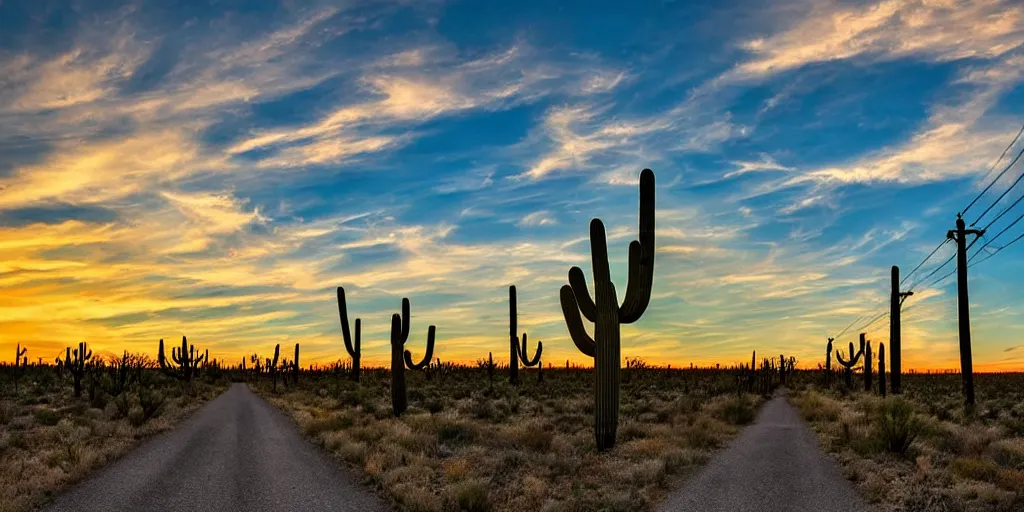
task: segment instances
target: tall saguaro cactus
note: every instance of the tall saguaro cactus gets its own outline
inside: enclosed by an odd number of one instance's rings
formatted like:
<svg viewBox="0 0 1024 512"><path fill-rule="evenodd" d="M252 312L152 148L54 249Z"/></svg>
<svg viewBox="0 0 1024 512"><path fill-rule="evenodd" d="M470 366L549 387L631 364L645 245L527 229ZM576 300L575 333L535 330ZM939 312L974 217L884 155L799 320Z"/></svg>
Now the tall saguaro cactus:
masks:
<svg viewBox="0 0 1024 512"><path fill-rule="evenodd" d="M391 362L391 390L393 410L393 414L397 417L404 413L408 405L404 370L407 366L411 370L421 370L428 366L433 356L436 329L434 325L429 326L424 357L419 363L413 363L411 351L403 349L408 340L410 325L410 303L408 298L402 298L402 313L392 315L391 338L392 357Z"/></svg>
<svg viewBox="0 0 1024 512"><path fill-rule="evenodd" d="M866 392L871 392L873 383L872 377L873 369L873 360L871 342L867 340L864 350L864 383Z"/></svg>
<svg viewBox="0 0 1024 512"><path fill-rule="evenodd" d="M883 343L879 343L879 392L883 399L886 395L886 376L885 353L885 346Z"/></svg>
<svg viewBox="0 0 1024 512"><path fill-rule="evenodd" d="M826 364L825 366L826 372L831 372L831 364L834 338L830 337L828 339L826 354Z"/></svg>
<svg viewBox="0 0 1024 512"><path fill-rule="evenodd" d="M352 367L350 379L355 382L359 382L360 374L361 344L361 320L356 318L354 324L354 340L349 327L346 299L343 287L337 287L337 296L339 313L346 350L352 359Z"/></svg>
<svg viewBox="0 0 1024 512"><path fill-rule="evenodd" d="M520 348L520 339L517 332L517 294L515 285L509 286L510 320L510 353L509 376L510 384L518 386L520 382L519 375L519 363L521 362L525 368L539 365L543 348L542 342L538 342L537 350L532 360L527 356L528 352L527 333L522 333L521 344Z"/></svg>
<svg viewBox="0 0 1024 512"><path fill-rule="evenodd" d="M277 369L279 360L280 352L280 344L275 344L274 355L272 362L268 357L267 366L271 376L273 389L276 393L277 375Z"/></svg>
<svg viewBox="0 0 1024 512"><path fill-rule="evenodd" d="M293 379L295 384L297 385L299 380L299 376L300 362L299 364L300 346L297 342L294 349L293 374Z"/></svg>
<svg viewBox="0 0 1024 512"><path fill-rule="evenodd" d="M865 333L860 333L860 348L858 352L854 353L854 346L852 342L849 343L849 360L844 360L844 359L840 351L836 351L836 356L837 362L845 368L845 383L848 389L852 389L852 369L857 364L865 349Z"/></svg>
<svg viewBox="0 0 1024 512"><path fill-rule="evenodd" d="M92 351L88 349L86 342L79 342L79 348L73 351L73 358L71 362L71 370L74 380L74 397L80 397L82 389L81 384L81 379L85 374L87 361L91 359L92 355Z"/></svg>
<svg viewBox="0 0 1024 512"><path fill-rule="evenodd" d="M591 299L583 271L578 267L572 267L568 274L569 284L561 287L560 301L569 333L578 350L595 359L595 434L598 450L611 449L615 444L618 419L620 378L620 325L636 322L642 315L649 304L653 282L655 247L655 174L648 168L640 173L639 188L639 239L631 242L629 248L628 282L623 303L619 305L614 284L610 277L605 229L601 220L596 218L591 221L590 234L595 297ZM595 325L593 339L587 334L580 314Z"/></svg>

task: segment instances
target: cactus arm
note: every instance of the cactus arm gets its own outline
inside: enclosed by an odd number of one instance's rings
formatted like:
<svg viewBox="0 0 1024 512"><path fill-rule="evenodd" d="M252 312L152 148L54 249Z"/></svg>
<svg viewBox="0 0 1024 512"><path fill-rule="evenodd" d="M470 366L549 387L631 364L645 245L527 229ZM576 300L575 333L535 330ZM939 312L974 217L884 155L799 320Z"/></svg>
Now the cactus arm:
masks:
<svg viewBox="0 0 1024 512"><path fill-rule="evenodd" d="M408 298L403 298L402 301L401 328L401 339L404 344L408 339L410 331L410 321L411 317L410 308L410 302Z"/></svg>
<svg viewBox="0 0 1024 512"><path fill-rule="evenodd" d="M597 309L595 304L591 298L584 273L581 268L575 266L569 269L568 277L569 283L577 299L579 310L586 319L592 322L596 321Z"/></svg>
<svg viewBox="0 0 1024 512"><path fill-rule="evenodd" d="M421 370L431 363L430 362L433 357L433 352L434 348L436 327L432 325L428 329L426 351L423 358L420 363L414 365L412 358L412 354L409 350L405 350L404 355L405 365L412 370Z"/></svg>
<svg viewBox="0 0 1024 512"><path fill-rule="evenodd" d="M620 323L633 323L639 319L649 305L653 282L655 247L655 181L653 171L645 169L641 172L639 187L640 198L639 203L639 240L632 241L629 248L629 274L625 297L619 311Z"/></svg>
<svg viewBox="0 0 1024 512"><path fill-rule="evenodd" d="M520 359L524 366L529 367L535 366L539 363L543 349L542 342L538 341L537 351L532 359L528 359L527 337L527 333L522 333L522 344L519 352L518 350Z"/></svg>
<svg viewBox="0 0 1024 512"><path fill-rule="evenodd" d="M355 332L354 346L355 350L353 354L351 354L354 360L358 361L360 359L361 341L361 321L358 317L355 321L354 328Z"/></svg>
<svg viewBox="0 0 1024 512"><path fill-rule="evenodd" d="M350 330L344 288L339 286L337 289L337 297L339 314L342 330L343 337L346 349L351 357L355 358L358 351L358 341L359 335L358 331L359 319L356 319L356 342L354 346Z"/></svg>
<svg viewBox="0 0 1024 512"><path fill-rule="evenodd" d="M593 218L590 224L590 238L592 254L592 263L595 285L595 289L601 286L602 283L611 281L608 257L606 234L605 228L603 222L597 218ZM599 300L595 300L595 305L598 301Z"/></svg>
<svg viewBox="0 0 1024 512"><path fill-rule="evenodd" d="M573 289L570 285L562 285L560 292L560 300L563 313L570 336L573 342L582 353L590 357L595 357L596 351L596 346L593 338L591 338L584 328L580 312Z"/></svg>

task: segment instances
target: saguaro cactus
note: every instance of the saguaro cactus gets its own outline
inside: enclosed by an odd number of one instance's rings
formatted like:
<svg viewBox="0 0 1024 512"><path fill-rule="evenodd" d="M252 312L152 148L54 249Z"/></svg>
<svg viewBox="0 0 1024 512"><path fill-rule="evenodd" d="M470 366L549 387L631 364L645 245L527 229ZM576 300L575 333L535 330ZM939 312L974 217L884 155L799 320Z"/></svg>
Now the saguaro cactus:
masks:
<svg viewBox="0 0 1024 512"><path fill-rule="evenodd" d="M516 287L513 285L509 287L510 317L510 353L509 376L510 384L518 386L520 382L518 367L520 361L524 367L533 367L539 364L543 348L542 342L538 342L537 351L532 359L528 358L527 353L527 334L523 332L520 345L520 339L517 333L517 296Z"/></svg>
<svg viewBox="0 0 1024 512"><path fill-rule="evenodd" d="M581 352L595 359L595 434L598 450L611 449L615 444L618 418L620 378L620 325L636 322L642 315L649 304L653 282L655 246L655 175L649 168L640 173L639 194L639 239L630 243L629 249L628 282L623 303L619 306L614 284L610 277L605 229L601 220L596 218L591 221L590 232L595 298L591 299L583 271L578 267L572 267L568 274L569 283L560 289L560 300L564 317L572 340ZM593 339L588 335L583 325L581 314L595 324Z"/></svg>
<svg viewBox="0 0 1024 512"><path fill-rule="evenodd" d="M837 351L836 356L837 362L845 368L845 375L844 373L846 387L852 390L852 369L857 363L864 352L865 344L865 333L860 333L860 350L854 354L854 346L852 342L849 343L849 360L844 360L841 352Z"/></svg>
<svg viewBox="0 0 1024 512"><path fill-rule="evenodd" d="M74 378L74 397L80 397L82 389L81 384L81 380L86 371L86 362L92 358L92 351L88 349L86 342L79 342L79 348L73 351L73 357L70 370Z"/></svg>
<svg viewBox="0 0 1024 512"><path fill-rule="evenodd" d="M834 338L828 338L826 354L826 364L825 366L826 372L831 372L831 364Z"/></svg>
<svg viewBox="0 0 1024 512"><path fill-rule="evenodd" d="M402 299L402 313L392 315L391 338L392 355L391 362L391 391L394 416L398 417L406 410L408 405L404 371L407 366L411 370L420 370L429 365L433 355L436 328L432 324L428 329L426 349L423 359L418 363L413 363L411 351L403 349L408 339L410 327L410 303L407 297Z"/></svg>
<svg viewBox="0 0 1024 512"><path fill-rule="evenodd" d="M879 343L879 392L883 399L886 395L886 376L885 353L885 346L883 343Z"/></svg>
<svg viewBox="0 0 1024 512"><path fill-rule="evenodd" d="M280 344L276 344L274 351L274 356L271 361L268 357L266 365L271 375L273 389L276 393L277 373L277 368L279 360L280 352Z"/></svg>
<svg viewBox="0 0 1024 512"><path fill-rule="evenodd" d="M19 343L16 347L16 356L14 360L14 382L15 384L14 391L16 395L18 392L20 379L27 369L28 363L28 359L26 355L28 348L22 349Z"/></svg>
<svg viewBox="0 0 1024 512"><path fill-rule="evenodd" d="M344 342L346 349L352 360L352 367L350 375L352 381L358 382L360 377L360 358L361 320L356 318L354 324L355 335L353 339L350 332L344 288L338 286L337 291L338 306Z"/></svg>
<svg viewBox="0 0 1024 512"><path fill-rule="evenodd" d="M299 364L300 346L297 342L294 349L293 374L293 382L297 385L299 380L299 376L300 362Z"/></svg>
<svg viewBox="0 0 1024 512"><path fill-rule="evenodd" d="M58 373L62 374L70 370L72 362L71 357L71 351L70 347L66 347L65 359L61 360L58 356L55 360L56 365L58 370Z"/></svg>
<svg viewBox="0 0 1024 512"><path fill-rule="evenodd" d="M873 362L871 342L867 340L865 347L864 358L865 356L864 365L864 376L865 392L871 392L873 383L872 377L873 367Z"/></svg>
<svg viewBox="0 0 1024 512"><path fill-rule="evenodd" d="M205 359L207 355L200 355L193 345L188 344L186 336L182 336L182 340L181 347L173 347L170 361L165 356L163 339L159 339L158 361L161 368L167 374L186 382L190 382L193 376L197 376L201 365Z"/></svg>

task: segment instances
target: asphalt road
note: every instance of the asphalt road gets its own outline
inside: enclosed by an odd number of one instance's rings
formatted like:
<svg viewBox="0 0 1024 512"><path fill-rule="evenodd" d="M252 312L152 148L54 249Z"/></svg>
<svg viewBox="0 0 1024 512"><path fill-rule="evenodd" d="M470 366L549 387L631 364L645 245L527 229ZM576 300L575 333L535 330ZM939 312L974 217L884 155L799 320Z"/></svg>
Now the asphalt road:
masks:
<svg viewBox="0 0 1024 512"><path fill-rule="evenodd" d="M849 482L842 477L838 465L821 451L815 436L781 394L765 404L754 423L681 488L672 493L659 510L666 511L738 512L749 511L773 512L827 510L832 512L869 510Z"/></svg>
<svg viewBox="0 0 1024 512"><path fill-rule="evenodd" d="M358 485L348 471L301 437L293 422L282 413L254 394L243 384L234 384L230 389L206 405L174 429L147 442L120 460L92 475L88 479L61 495L44 510L55 511L151 512L172 511L384 511L388 508L378 497Z"/></svg>

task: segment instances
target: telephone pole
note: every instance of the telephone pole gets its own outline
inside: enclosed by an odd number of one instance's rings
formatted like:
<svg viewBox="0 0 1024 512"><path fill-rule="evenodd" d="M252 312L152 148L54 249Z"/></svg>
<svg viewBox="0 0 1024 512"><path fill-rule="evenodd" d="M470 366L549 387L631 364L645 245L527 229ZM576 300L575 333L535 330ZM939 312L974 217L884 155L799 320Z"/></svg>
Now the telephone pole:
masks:
<svg viewBox="0 0 1024 512"><path fill-rule="evenodd" d="M901 306L906 297L913 295L913 292L900 292L899 286L900 282L899 267L894 265L891 269L891 282L890 321L890 377L892 394L901 394Z"/></svg>
<svg viewBox="0 0 1024 512"><path fill-rule="evenodd" d="M975 400L973 382L973 365L972 361L969 301L968 297L967 256L966 235L982 236L986 231L975 229L965 229L965 224L961 214L957 214L956 229L947 231L947 237L954 240L957 245L958 308L959 336L961 371L966 404L973 407Z"/></svg>

